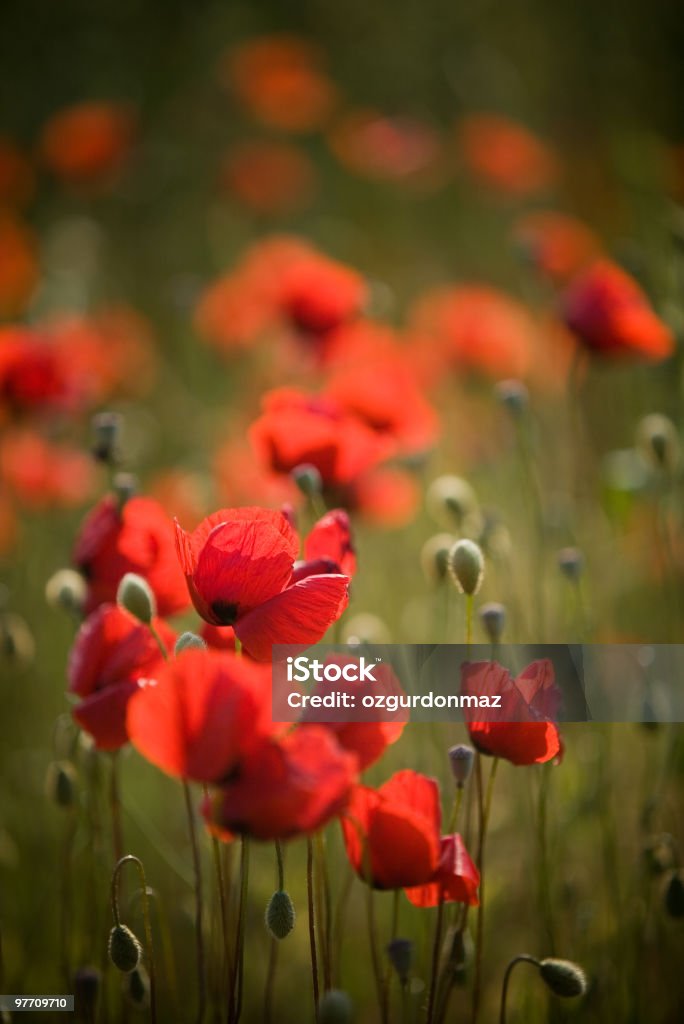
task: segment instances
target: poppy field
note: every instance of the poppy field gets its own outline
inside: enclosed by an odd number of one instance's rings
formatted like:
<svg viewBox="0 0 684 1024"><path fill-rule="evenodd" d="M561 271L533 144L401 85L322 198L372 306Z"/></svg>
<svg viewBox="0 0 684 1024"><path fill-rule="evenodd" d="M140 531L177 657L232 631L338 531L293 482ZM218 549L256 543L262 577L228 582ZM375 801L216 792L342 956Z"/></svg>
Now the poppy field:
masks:
<svg viewBox="0 0 684 1024"><path fill-rule="evenodd" d="M680 16L635 3L616 24L610 12L531 0L504 11L486 3L295 5L148 4L131 0L32 6L10 0L0 13L3 94L0 98L0 1021L53 1019L64 1008L30 999L73 995L72 1019L90 1024L130 1022L373 1024L673 1024L684 1019L684 739L674 647L684 638L684 138ZM557 645L609 646L618 679L609 721L562 687ZM465 651L442 691L458 696L462 713L426 721L409 708L442 644ZM277 713L273 663L281 649L324 658L287 715ZM382 694L372 713L325 716L325 700L358 707L368 693ZM413 644L408 679L375 653Z"/></svg>

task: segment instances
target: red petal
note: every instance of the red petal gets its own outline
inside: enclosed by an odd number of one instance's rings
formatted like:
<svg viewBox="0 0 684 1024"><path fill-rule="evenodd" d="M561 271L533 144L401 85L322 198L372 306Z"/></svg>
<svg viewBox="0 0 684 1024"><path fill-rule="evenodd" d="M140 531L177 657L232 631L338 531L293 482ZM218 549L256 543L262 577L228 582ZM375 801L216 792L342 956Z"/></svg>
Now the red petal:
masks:
<svg viewBox="0 0 684 1024"><path fill-rule="evenodd" d="M356 560L348 514L343 509L335 509L330 511L315 524L305 541L304 550L306 560L330 559L337 563L341 572L352 577L356 568Z"/></svg>

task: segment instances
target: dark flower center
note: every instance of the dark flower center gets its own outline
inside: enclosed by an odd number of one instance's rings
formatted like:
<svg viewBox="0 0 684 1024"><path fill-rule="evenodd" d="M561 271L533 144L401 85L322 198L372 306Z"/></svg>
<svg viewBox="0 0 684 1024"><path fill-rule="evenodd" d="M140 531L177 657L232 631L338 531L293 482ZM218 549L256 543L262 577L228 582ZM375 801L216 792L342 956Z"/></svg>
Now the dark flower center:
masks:
<svg viewBox="0 0 684 1024"><path fill-rule="evenodd" d="M235 603L231 603L220 601L216 601L211 604L212 612L222 625L228 626L232 626L238 618L238 605Z"/></svg>

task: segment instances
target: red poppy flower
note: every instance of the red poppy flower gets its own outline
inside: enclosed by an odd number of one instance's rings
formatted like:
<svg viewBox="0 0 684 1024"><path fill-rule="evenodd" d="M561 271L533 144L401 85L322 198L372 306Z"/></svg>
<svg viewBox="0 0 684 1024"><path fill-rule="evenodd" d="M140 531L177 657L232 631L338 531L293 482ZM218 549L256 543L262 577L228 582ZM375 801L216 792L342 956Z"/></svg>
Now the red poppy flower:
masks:
<svg viewBox="0 0 684 1024"><path fill-rule="evenodd" d="M235 634L233 628L228 626L220 627L204 622L200 631L200 635L210 649L230 651L235 651Z"/></svg>
<svg viewBox="0 0 684 1024"><path fill-rule="evenodd" d="M302 717L300 727L310 727L314 723L319 722L332 732L341 746L357 756L359 771L363 771L381 757L387 747L399 739L409 718L409 709L399 709L395 712L373 708L362 711L363 720L356 720L360 712L355 712L355 720L347 722L345 710L313 709L308 705ZM361 695L401 696L404 692L390 665L381 664L374 667L375 681L350 682L343 679L317 683L312 693L323 698L326 694L343 692L350 694L360 708ZM358 659L340 654L332 654L325 658L325 665L334 664L341 667L358 664Z"/></svg>
<svg viewBox="0 0 684 1024"><path fill-rule="evenodd" d="M140 681L152 679L163 664L161 652L147 625L142 625L127 612L114 604L104 604L86 619L76 637L69 656L68 668L69 692L82 698L73 713L76 720L94 739L97 747L104 750L116 750L129 740L126 725L126 710L129 700L140 689ZM168 649L173 650L176 635L162 620L155 620L154 625Z"/></svg>
<svg viewBox="0 0 684 1024"><path fill-rule="evenodd" d="M560 692L556 686L552 662L546 659L533 662L514 680L506 669L496 662L464 663L461 672L461 692L463 696L485 697L500 697L499 708L469 707L463 711L472 743L481 753L503 758L518 766L549 762L562 756L562 745L558 728L554 721L560 701Z"/></svg>
<svg viewBox="0 0 684 1024"><path fill-rule="evenodd" d="M514 225L514 240L534 267L554 281L561 282L566 281L599 255L602 247L599 239L583 222L571 216L554 211L538 211L524 215Z"/></svg>
<svg viewBox="0 0 684 1024"><path fill-rule="evenodd" d="M53 347L29 329L20 327L0 327L0 401L8 407L11 412L33 411L64 404L67 398L68 386Z"/></svg>
<svg viewBox="0 0 684 1024"><path fill-rule="evenodd" d="M82 525L73 552L73 562L83 573L88 583L86 614L103 602L114 601L119 582L124 574L130 572L143 576L147 580L155 594L159 616L165 617L185 609L190 603L183 575L178 565L173 526L160 504L148 498L132 497L120 508L116 499L110 495L102 499L89 514Z"/></svg>
<svg viewBox="0 0 684 1024"><path fill-rule="evenodd" d="M361 276L355 271L312 250L301 259L293 261L284 269L279 282L277 299L279 308L286 319L292 326L305 334L322 335L360 314L366 299L366 286Z"/></svg>
<svg viewBox="0 0 684 1024"><path fill-rule="evenodd" d="M469 171L476 180L506 195L515 196L527 196L548 188L556 179L558 171L556 159L546 145L521 124L501 116L493 114L473 114L462 119L459 128L460 141L464 160Z"/></svg>
<svg viewBox="0 0 684 1024"><path fill-rule="evenodd" d="M225 158L221 172L221 186L233 197L244 206L258 214L281 214L300 209L309 203L315 190L316 174L314 166L302 149L286 143L262 140L243 143L233 149Z"/></svg>
<svg viewBox="0 0 684 1024"><path fill-rule="evenodd" d="M336 565L338 571L350 577L354 575L356 568L356 557L348 514L343 509L332 509L316 522L305 540L304 549L306 563L329 561Z"/></svg>
<svg viewBox="0 0 684 1024"><path fill-rule="evenodd" d="M431 881L439 866L441 852L440 833L441 815L438 786L435 780L410 770L402 770L377 790L362 786L354 789L347 809L341 821L347 855L357 874L376 889L391 889L423 885Z"/></svg>
<svg viewBox="0 0 684 1024"><path fill-rule="evenodd" d="M458 833L441 837L441 844L439 865L432 882L425 885L405 889L406 896L415 906L423 908L434 907L447 902L458 902L473 906L478 906L478 890L480 878L477 868L469 855L464 842Z"/></svg>
<svg viewBox="0 0 684 1024"><path fill-rule="evenodd" d="M203 782L218 782L228 777L248 750L262 736L274 728L270 720L270 672L248 660L226 653L188 649L158 670L154 683L142 688L130 702L127 713L127 727L131 742L145 758L172 776Z"/></svg>
<svg viewBox="0 0 684 1024"><path fill-rule="evenodd" d="M37 508L52 506L72 507L82 504L92 493L96 476L92 460L83 452L63 444L54 444L47 441L33 430L11 431L0 439L0 478L25 505Z"/></svg>
<svg viewBox="0 0 684 1024"><path fill-rule="evenodd" d="M24 311L38 282L40 272L36 240L33 233L25 223L13 214L0 211L0 317L16 316Z"/></svg>
<svg viewBox="0 0 684 1024"><path fill-rule="evenodd" d="M88 101L64 109L53 115L43 128L41 143L41 149L44 162L56 176L67 181L78 183L96 181L119 167L131 147L133 137L134 119L130 109L123 105L113 103Z"/></svg>
<svg viewBox="0 0 684 1024"><path fill-rule="evenodd" d="M589 350L607 357L637 356L656 361L665 359L674 352L675 343L672 331L653 311L645 294L633 278L616 264L604 260L595 263L569 286L563 300L564 319L568 326Z"/></svg>
<svg viewBox="0 0 684 1024"><path fill-rule="evenodd" d="M440 166L443 148L440 138L430 125L406 116L389 117L374 110L364 109L346 115L334 125L328 139L331 150L345 168L355 174L372 180L405 183L426 191L443 182L444 174Z"/></svg>
<svg viewBox="0 0 684 1024"><path fill-rule="evenodd" d="M438 288L427 293L416 303L411 313L412 328L417 334L413 345L438 347L442 357L442 365L451 365L455 368L482 373L495 379L524 376L530 366L534 333L534 324L524 305L497 289L482 285L465 285L457 287ZM439 361L433 360L434 370L439 372Z"/></svg>
<svg viewBox="0 0 684 1024"><path fill-rule="evenodd" d="M272 644L311 644L317 642L346 607L349 578L338 572L317 572L298 579L293 570L300 543L296 533L283 513L254 507L222 510L207 518L189 535L176 523L178 555L195 608L206 621L218 626L232 625L246 652L257 661L270 660Z"/></svg>
<svg viewBox="0 0 684 1024"><path fill-rule="evenodd" d="M326 729L313 727L295 730L280 738L269 738L252 748L241 761L235 777L220 788L204 809L209 822L223 831L246 834L260 840L287 839L297 835L312 833L343 811L357 777L355 756L343 750Z"/></svg>
<svg viewBox="0 0 684 1024"><path fill-rule="evenodd" d="M293 389L278 389L267 394L263 400L264 414L250 427L249 436L256 453L264 465L277 473L289 473L299 465L312 464L318 469L325 487L338 488L348 484L365 471L385 460L394 450L395 446L391 440L380 435L357 417L347 412L329 399L312 397Z"/></svg>

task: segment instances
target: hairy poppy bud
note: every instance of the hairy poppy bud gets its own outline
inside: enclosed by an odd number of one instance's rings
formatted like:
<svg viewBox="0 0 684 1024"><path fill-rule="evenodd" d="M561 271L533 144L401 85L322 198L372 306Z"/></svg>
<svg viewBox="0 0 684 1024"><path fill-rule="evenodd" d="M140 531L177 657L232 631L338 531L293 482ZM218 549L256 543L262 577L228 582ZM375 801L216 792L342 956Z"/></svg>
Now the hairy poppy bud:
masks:
<svg viewBox="0 0 684 1024"><path fill-rule="evenodd" d="M407 984L413 963L414 957L414 945L412 941L408 939L398 937L393 939L387 946L387 954L392 965L396 971L402 985Z"/></svg>
<svg viewBox="0 0 684 1024"><path fill-rule="evenodd" d="M118 924L113 927L110 932L108 946L109 958L116 968L126 974L132 971L139 965L142 954L142 947L137 937L127 925Z"/></svg>
<svg viewBox="0 0 684 1024"><path fill-rule="evenodd" d="M475 542L465 539L459 541L450 549L448 557L448 565L451 576L458 587L465 595L472 596L477 593L481 586L484 574L484 561L481 549Z"/></svg>
<svg viewBox="0 0 684 1024"><path fill-rule="evenodd" d="M142 577L133 573L126 573L120 581L117 592L117 603L142 623L149 625L156 614L156 600L153 592L148 582Z"/></svg>
<svg viewBox="0 0 684 1024"><path fill-rule="evenodd" d="M123 982L124 993L131 1003L137 1007L144 1008L149 1004L150 994L150 986L149 977L144 967L140 965L127 974Z"/></svg>
<svg viewBox="0 0 684 1024"><path fill-rule="evenodd" d="M559 959L550 958L540 961L539 968L541 976L550 990L559 997L570 998L584 995L587 989L587 980L584 972L580 966L570 961Z"/></svg>
<svg viewBox="0 0 684 1024"><path fill-rule="evenodd" d="M56 571L48 580L45 587L45 594L48 605L55 608L61 608L71 613L80 614L83 608L87 591L87 585L82 575L75 570L66 568Z"/></svg>
<svg viewBox="0 0 684 1024"><path fill-rule="evenodd" d="M426 496L426 502L428 510L438 524L450 528L455 528L460 531L468 519L472 518L477 511L478 503L474 490L467 481L459 477L451 475L443 475L434 480L429 487Z"/></svg>
<svg viewBox="0 0 684 1024"><path fill-rule="evenodd" d="M459 744L451 748L448 752L449 760L453 776L459 788L463 787L470 775L472 768L474 757L474 751L470 746Z"/></svg>
<svg viewBox="0 0 684 1024"><path fill-rule="evenodd" d="M680 871L673 871L666 880L664 891L664 904L667 914L671 917L677 919L684 917L684 872Z"/></svg>
<svg viewBox="0 0 684 1024"><path fill-rule="evenodd" d="M319 1012L318 1016L319 1024L350 1024L353 1016L353 1004L347 993L341 990L331 989L324 993L319 1003Z"/></svg>
<svg viewBox="0 0 684 1024"><path fill-rule="evenodd" d="M526 386L520 380L510 379L499 382L496 386L496 395L499 400L512 416L516 418L520 417L527 407L529 399L529 393Z"/></svg>
<svg viewBox="0 0 684 1024"><path fill-rule="evenodd" d="M657 413L648 415L641 420L637 428L637 445L646 460L653 468L663 471L670 471L674 469L679 459L680 443L676 428L670 419L663 415Z"/></svg>
<svg viewBox="0 0 684 1024"><path fill-rule="evenodd" d="M448 555L456 540L453 535L446 533L441 533L435 535L426 541L421 552L421 563L424 574L428 581L432 583L439 583L446 578L448 571Z"/></svg>
<svg viewBox="0 0 684 1024"><path fill-rule="evenodd" d="M92 452L95 459L107 465L114 465L118 460L117 444L120 436L121 428L121 416L115 413L103 412L94 416L92 422L93 439Z"/></svg>
<svg viewBox="0 0 684 1024"><path fill-rule="evenodd" d="M313 465L305 463L295 467L291 473L291 478L303 495L310 497L320 494L322 489L322 479L319 470Z"/></svg>
<svg viewBox="0 0 684 1024"><path fill-rule="evenodd" d="M207 649L207 644L200 636L190 631L184 631L178 638L175 645L174 652L177 656L183 651L189 649L198 649L203 650Z"/></svg>
<svg viewBox="0 0 684 1024"><path fill-rule="evenodd" d="M577 582L581 576L584 566L584 557L581 551L574 547L567 547L558 552L557 559L559 568L563 575L569 580L573 582Z"/></svg>
<svg viewBox="0 0 684 1024"><path fill-rule="evenodd" d="M265 914L265 924L273 937L280 940L286 938L294 928L296 916L292 900L288 893L282 890L277 890L271 897L268 903Z"/></svg>
<svg viewBox="0 0 684 1024"><path fill-rule="evenodd" d="M68 761L54 761L48 767L46 778L46 795L60 807L71 807L74 802L76 779L76 772L72 763Z"/></svg>
<svg viewBox="0 0 684 1024"><path fill-rule="evenodd" d="M496 603L487 603L480 610L480 619L490 641L493 644L500 642L505 625L506 613L505 608L502 604Z"/></svg>

